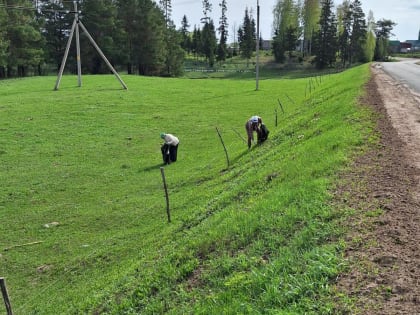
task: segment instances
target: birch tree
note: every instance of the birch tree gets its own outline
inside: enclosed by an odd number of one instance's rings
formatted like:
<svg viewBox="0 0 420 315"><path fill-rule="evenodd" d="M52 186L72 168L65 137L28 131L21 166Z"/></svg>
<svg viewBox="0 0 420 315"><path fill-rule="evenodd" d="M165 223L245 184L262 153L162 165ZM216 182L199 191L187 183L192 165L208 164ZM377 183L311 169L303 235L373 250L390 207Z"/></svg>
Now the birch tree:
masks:
<svg viewBox="0 0 420 315"><path fill-rule="evenodd" d="M302 11L303 37L303 49L304 55L312 55L312 43L314 34L318 31L319 28L320 8L319 0L305 0Z"/></svg>

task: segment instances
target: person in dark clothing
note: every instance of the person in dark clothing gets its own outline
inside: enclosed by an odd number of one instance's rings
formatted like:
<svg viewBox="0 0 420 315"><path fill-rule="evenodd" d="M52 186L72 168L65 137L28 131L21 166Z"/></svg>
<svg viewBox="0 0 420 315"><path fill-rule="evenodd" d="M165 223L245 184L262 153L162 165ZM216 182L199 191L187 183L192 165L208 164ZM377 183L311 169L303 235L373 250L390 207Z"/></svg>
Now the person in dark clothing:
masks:
<svg viewBox="0 0 420 315"><path fill-rule="evenodd" d="M260 131L258 134L257 143L260 144L261 144L268 139L269 131L265 124L261 122Z"/></svg>
<svg viewBox="0 0 420 315"><path fill-rule="evenodd" d="M160 133L160 137L164 140L164 144L161 147L162 156L164 164L169 164L172 162L176 162L177 158L177 152L179 143L179 139L175 136L171 134Z"/></svg>

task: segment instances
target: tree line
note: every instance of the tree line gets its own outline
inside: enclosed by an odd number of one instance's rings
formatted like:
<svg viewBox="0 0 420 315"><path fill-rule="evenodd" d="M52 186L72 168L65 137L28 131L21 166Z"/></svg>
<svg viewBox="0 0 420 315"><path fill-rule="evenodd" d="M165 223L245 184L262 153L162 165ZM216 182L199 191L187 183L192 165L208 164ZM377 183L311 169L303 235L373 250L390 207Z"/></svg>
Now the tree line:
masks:
<svg viewBox="0 0 420 315"><path fill-rule="evenodd" d="M274 12L274 23L273 54L277 62L285 62L288 52L290 58L292 52L299 50L303 57L311 58L318 68L323 68L337 65L343 67L359 62L368 62L374 60L384 60L388 55L388 42L393 28L396 24L392 20L382 19L376 22L370 10L367 19L362 9L362 4L360 0L344 0L334 11L334 0L306 0L302 1L286 0L278 0Z"/></svg>
<svg viewBox="0 0 420 315"><path fill-rule="evenodd" d="M194 26L194 31L190 32L187 18L184 14L181 28L177 30L171 18L172 4L170 0L78 0L77 11L80 20L114 67L125 70L129 74L137 73L143 75L176 76L181 75L186 52L206 59L211 68L216 61L224 61L228 56L228 45L227 0L221 0L219 4L222 14L217 28L210 16L213 7L209 0L202 0L203 14L200 26ZM35 73L41 75L50 71L55 71L60 67L75 16L75 1L49 0L0 0L0 78L20 77ZM82 71L94 74L109 73L108 67L82 32L80 39ZM76 48L73 43L70 48L65 70L76 73Z"/></svg>
<svg viewBox="0 0 420 315"><path fill-rule="evenodd" d="M106 56L114 66L130 74L176 76L182 74L185 55L189 54L205 59L211 68L217 62L222 62L236 53L249 60L255 51L257 35L255 19L246 7L242 24L236 29L238 42L229 46L228 39L227 0L220 0L221 15L217 25L210 16L213 8L209 0L202 0L202 22L191 31L187 16L183 16L181 27L177 30L171 18L172 8L171 0L78 0L77 5L79 17ZM311 58L320 69L338 64L344 67L355 62L363 62L386 58L388 39L395 24L389 20L374 21L371 11L366 21L359 0L346 0L334 10L333 0L278 0L273 12L273 30L272 51L276 62L284 62L299 50L302 58ZM41 75L59 69L75 16L74 1L54 0L0 0L0 78L20 77L33 73ZM109 73L107 66L83 34L80 38L82 71L94 74ZM66 70L76 73L76 46L71 44Z"/></svg>
<svg viewBox="0 0 420 315"><path fill-rule="evenodd" d="M77 8L80 19L96 42L112 64L125 69L130 74L135 72L146 75L162 75L175 76L181 72L183 63L184 53L180 45L180 36L173 25L164 13L164 5L170 1L162 1L158 4L150 0L82 0L77 2ZM75 18L75 7L73 1L44 0L0 0L0 77L26 76L28 71L35 71L40 74L51 66L55 69L59 69L68 40L71 27ZM81 56L83 71L94 74L109 73L106 65L89 42L88 38L82 34L80 38ZM76 59L75 45L71 45L67 70L75 72Z"/></svg>

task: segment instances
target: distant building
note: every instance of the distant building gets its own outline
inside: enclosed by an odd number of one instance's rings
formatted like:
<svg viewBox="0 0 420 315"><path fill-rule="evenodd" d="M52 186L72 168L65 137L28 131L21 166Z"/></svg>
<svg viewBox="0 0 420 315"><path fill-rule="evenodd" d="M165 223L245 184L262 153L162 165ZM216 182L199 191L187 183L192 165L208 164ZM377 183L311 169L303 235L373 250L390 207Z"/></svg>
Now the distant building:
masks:
<svg viewBox="0 0 420 315"><path fill-rule="evenodd" d="M405 43L411 44L410 51L412 52L416 51L420 51L420 40L406 40Z"/></svg>
<svg viewBox="0 0 420 315"><path fill-rule="evenodd" d="M420 50L420 40L406 40L405 42L401 42L396 40L390 40L389 43L389 48L390 52L395 53L400 53L419 52Z"/></svg>
<svg viewBox="0 0 420 315"><path fill-rule="evenodd" d="M402 53L406 53L410 52L412 48L412 44L407 42L401 42L400 45L400 52Z"/></svg>

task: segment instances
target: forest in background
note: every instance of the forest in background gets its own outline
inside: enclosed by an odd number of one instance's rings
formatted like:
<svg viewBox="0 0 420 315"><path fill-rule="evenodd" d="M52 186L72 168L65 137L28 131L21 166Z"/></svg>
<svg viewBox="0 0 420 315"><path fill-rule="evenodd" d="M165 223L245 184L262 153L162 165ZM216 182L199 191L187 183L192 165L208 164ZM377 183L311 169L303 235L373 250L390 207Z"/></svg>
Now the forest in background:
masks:
<svg viewBox="0 0 420 315"><path fill-rule="evenodd" d="M229 22L226 14L229 7L229 0L220 0L221 15L218 23L209 17L213 8L209 0L202 0L203 14L202 25L191 30L187 15L184 15L181 26L178 30L171 18L172 0L100 0L61 1L39 0L0 0L0 78L24 77L30 75L42 75L56 72L60 67L74 20L81 21L113 66L129 74L165 76L179 76L183 74L185 56L203 59L211 69L216 63L223 63L226 59L237 56L248 61L254 57L258 39L256 17L245 7L243 22L237 30L237 43L227 43ZM307 60L319 69L331 67L342 67L374 60L384 60L388 55L388 42L395 22L385 19L375 21L372 11L366 17L359 0L345 0L335 7L333 0L278 0L273 12L273 22L274 36L271 40L271 52L276 63ZM82 71L93 74L109 73L108 67L83 31L80 36ZM69 61L66 71L76 73L76 45L70 45Z"/></svg>

